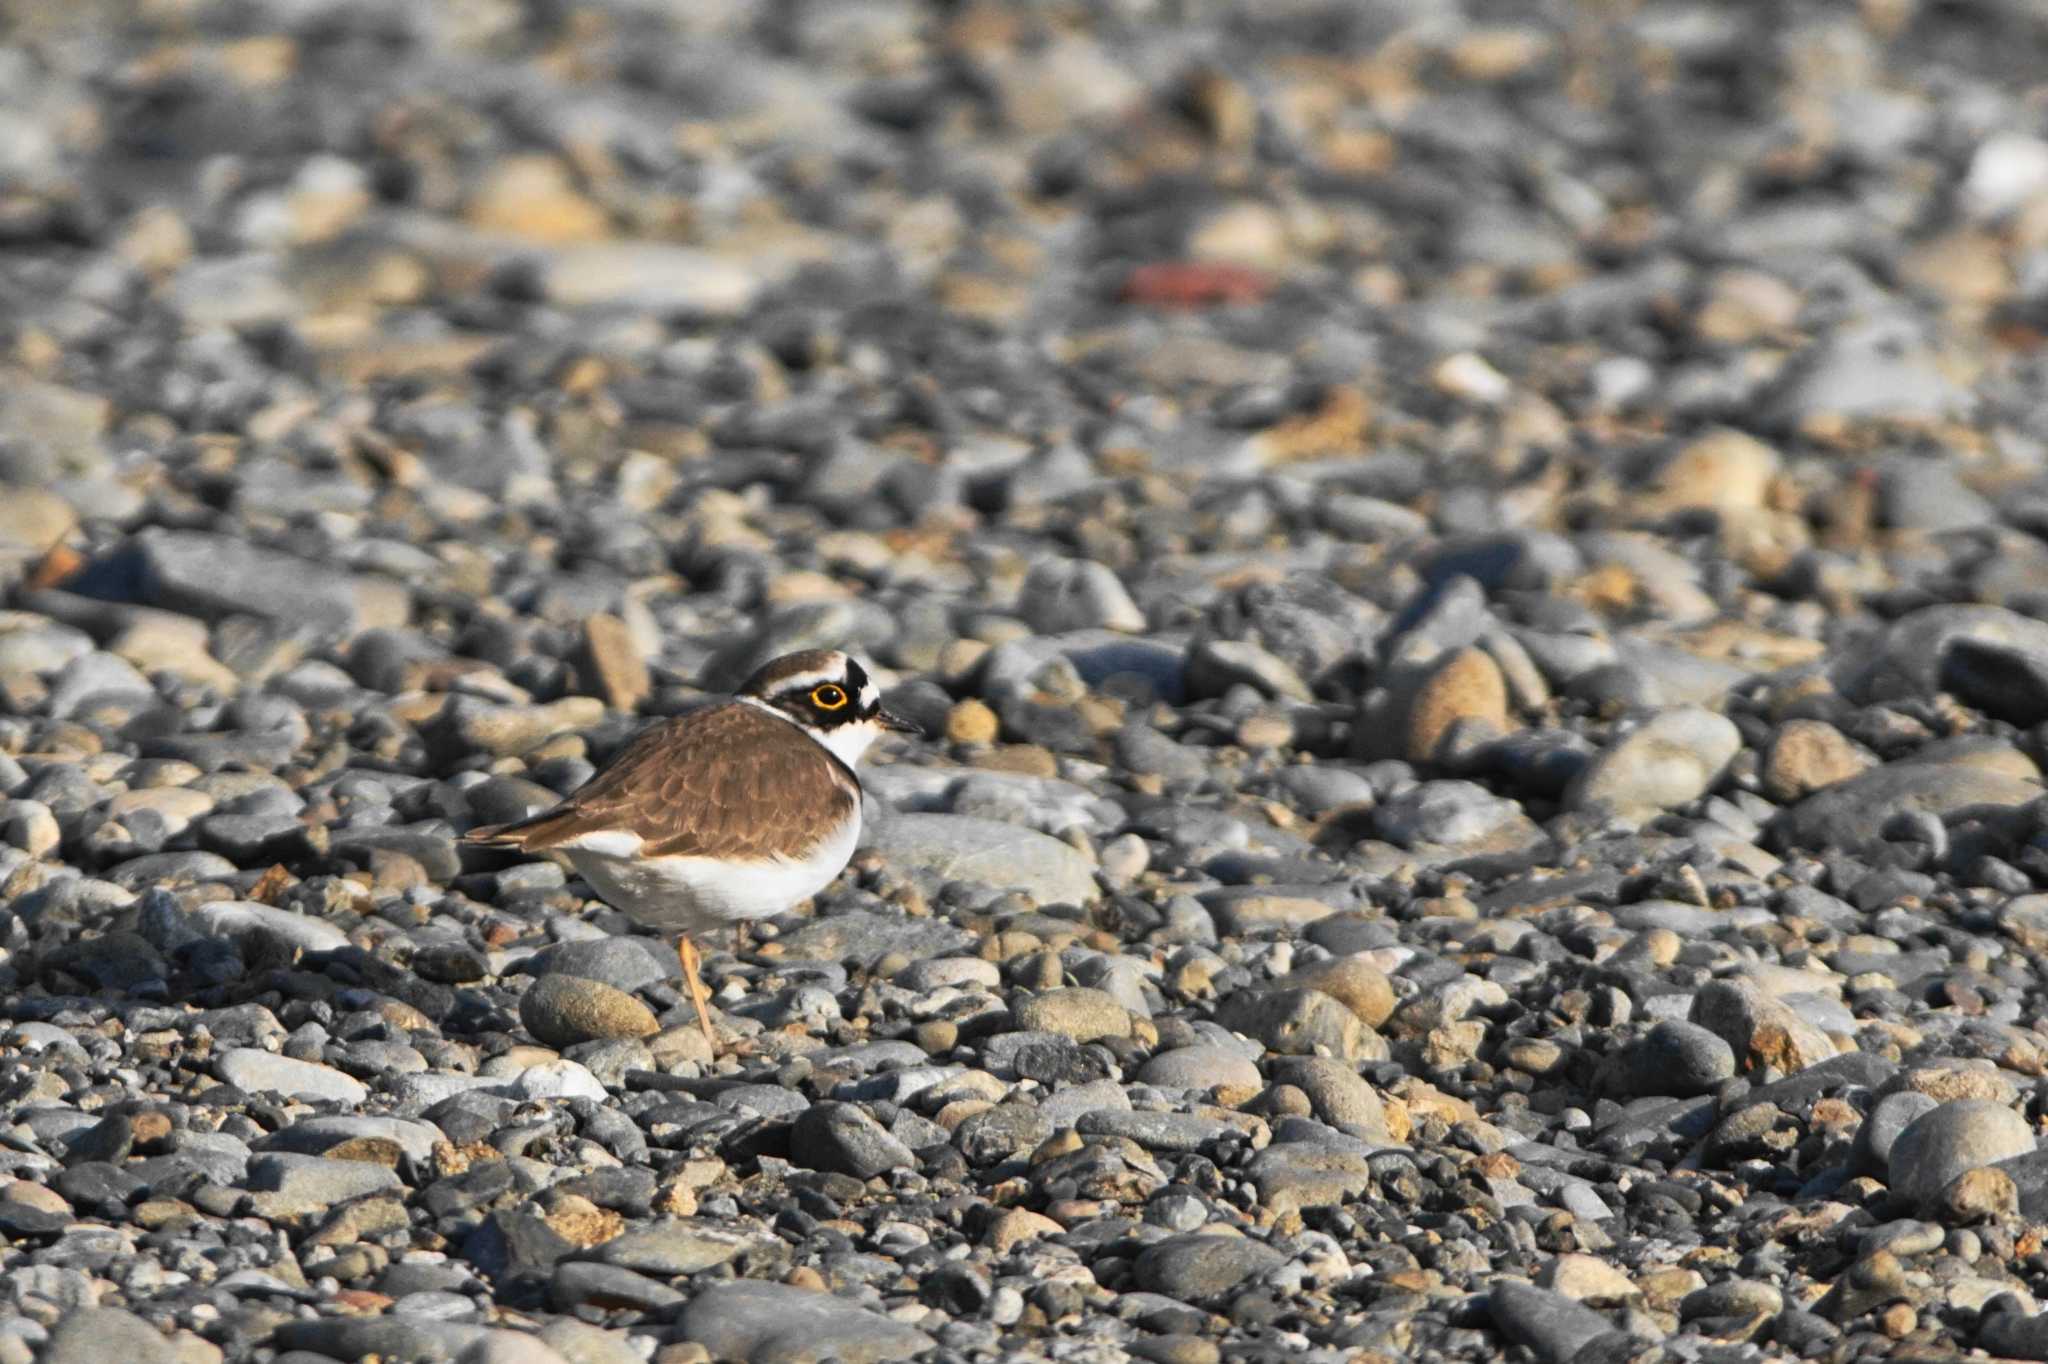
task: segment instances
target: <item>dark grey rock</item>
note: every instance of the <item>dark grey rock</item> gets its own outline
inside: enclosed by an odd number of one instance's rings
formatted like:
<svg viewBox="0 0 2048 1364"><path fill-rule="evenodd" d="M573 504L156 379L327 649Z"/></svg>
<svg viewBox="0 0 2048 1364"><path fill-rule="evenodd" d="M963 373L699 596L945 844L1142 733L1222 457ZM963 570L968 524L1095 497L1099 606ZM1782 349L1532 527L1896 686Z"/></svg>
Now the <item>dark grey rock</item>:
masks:
<svg viewBox="0 0 2048 1364"><path fill-rule="evenodd" d="M804 1168L838 1172L865 1179L897 1169L914 1169L917 1161L911 1151L858 1106L836 1101L826 1101L815 1104L797 1118L790 1135L791 1158Z"/></svg>
<svg viewBox="0 0 2048 1364"><path fill-rule="evenodd" d="M1253 1278L1277 1269L1286 1262L1286 1257L1262 1243L1242 1237L1191 1234L1173 1237L1147 1247L1133 1263L1133 1274L1140 1288L1179 1300L1199 1302L1217 1298Z"/></svg>

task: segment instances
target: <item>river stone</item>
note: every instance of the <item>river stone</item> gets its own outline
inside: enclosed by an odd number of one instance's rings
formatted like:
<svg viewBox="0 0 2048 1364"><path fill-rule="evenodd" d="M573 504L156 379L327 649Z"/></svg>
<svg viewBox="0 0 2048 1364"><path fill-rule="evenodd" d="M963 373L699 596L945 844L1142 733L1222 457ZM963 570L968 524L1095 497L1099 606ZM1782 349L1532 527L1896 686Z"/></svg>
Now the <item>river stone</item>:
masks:
<svg viewBox="0 0 2048 1364"><path fill-rule="evenodd" d="M874 1364L910 1358L933 1348L933 1339L916 1328L869 1311L843 1298L790 1285L756 1280L713 1284L694 1294L675 1319L679 1338L701 1345L716 1360L775 1361L779 1364L824 1364L828 1359L847 1364Z"/></svg>
<svg viewBox="0 0 2048 1364"><path fill-rule="evenodd" d="M1021 892L1039 904L1090 904L1098 895L1092 866L1086 857L1063 842L1027 828L991 820L944 814L892 814L866 832L865 847L900 866L926 870L944 879L974 882Z"/></svg>

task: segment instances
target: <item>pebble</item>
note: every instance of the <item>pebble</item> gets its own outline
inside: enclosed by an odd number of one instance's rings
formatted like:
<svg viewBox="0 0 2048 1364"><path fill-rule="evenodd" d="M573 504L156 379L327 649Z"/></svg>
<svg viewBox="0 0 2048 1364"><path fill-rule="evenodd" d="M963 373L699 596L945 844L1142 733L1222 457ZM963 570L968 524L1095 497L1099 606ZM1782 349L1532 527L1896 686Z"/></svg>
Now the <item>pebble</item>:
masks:
<svg viewBox="0 0 2048 1364"><path fill-rule="evenodd" d="M675 1321L681 1339L701 1346L715 1359L800 1358L829 1341L832 1353L847 1364L870 1364L910 1358L932 1348L933 1340L915 1327L867 1310L858 1304L826 1293L777 1283L746 1281L713 1285L691 1297Z"/></svg>
<svg viewBox="0 0 2048 1364"><path fill-rule="evenodd" d="M659 1025L653 1012L633 996L604 982L565 974L541 975L520 999L519 1018L536 1039L550 1046L566 1047L594 1040L645 1037L658 1031Z"/></svg>
<svg viewBox="0 0 2048 1364"><path fill-rule="evenodd" d="M1897 1198L1924 1212L1938 1212L1945 1190L1961 1175L2035 1150L2035 1135L2027 1122L2007 1107L1984 1100L1963 1099L1943 1103L1912 1120L1894 1139L1886 1160L1887 1184Z"/></svg>
<svg viewBox="0 0 2048 1364"><path fill-rule="evenodd" d="M1130 1037L1132 1029L1130 1012L1109 994L1101 990L1084 987L1069 987L1045 992L1020 1003L1015 1010L1018 1027L1023 1030L1051 1032L1083 1043L1105 1037Z"/></svg>
<svg viewBox="0 0 2048 1364"><path fill-rule="evenodd" d="M223 1081L243 1090L354 1104L361 1103L368 1095L368 1088L359 1081L331 1066L287 1057L252 1048L237 1048L222 1052L215 1069Z"/></svg>
<svg viewBox="0 0 2048 1364"><path fill-rule="evenodd" d="M1032 830L990 820L943 814L894 814L866 835L866 848L898 867L926 872L943 880L971 882L1021 893L1042 904L1090 904L1098 897L1093 870L1084 856L1063 842Z"/></svg>
<svg viewBox="0 0 2048 1364"><path fill-rule="evenodd" d="M1605 808L1624 818L1638 819L1692 802L1708 790L1741 748L1741 734L1727 718L1699 708L1685 707L1661 712L1596 757L1573 782L1564 799L1574 809Z"/></svg>
<svg viewBox="0 0 2048 1364"><path fill-rule="evenodd" d="M843 1103L810 1104L798 1117L789 1137L792 1159L805 1168L846 1174L865 1179L897 1169L914 1169L917 1163L912 1151L857 1105Z"/></svg>
<svg viewBox="0 0 2048 1364"><path fill-rule="evenodd" d="M178 1351L161 1333L134 1314L119 1309L94 1307L66 1314L51 1330L38 1358L58 1364L81 1364L106 1358L106 1351L116 1351L121 1358L140 1364L173 1364L181 1358Z"/></svg>
<svg viewBox="0 0 2048 1364"><path fill-rule="evenodd" d="M0 51L0 231L11 249L0 419L0 1086L12 1103L0 1157L0 1364L122 1343L144 1356L574 1361L1061 1356L1166 1360L2044 1353L2021 1232L2048 1210L2048 1164L2031 1140L2043 1054L2040 728L2048 722L2048 513L2030 374L2048 174L2012 27L1955 7L1846 6L1800 20L1687 0L1615 14L1604 36L1656 66L1641 89L1598 79L1554 14L1363 21L1345 7L950 6L606 7L602 21L532 25L499 0L289 23L260 5L217 34L160 5ZM725 1041L700 1038L670 940L631 928L550 857L522 862L462 845L459 831L545 810L657 718L686 711L783 649L848 645L923 736L888 735L861 762L865 847L807 904L701 943ZM1687 117L1701 107L1803 111L1758 178L1754 121ZM1645 177L1643 131L1685 127L1679 174ZM1959 1103L1999 1114L1932 1140Z"/></svg>
<svg viewBox="0 0 2048 1364"><path fill-rule="evenodd" d="M1192 1234L1171 1237L1147 1247L1132 1264L1134 1278L1143 1290L1194 1303L1215 1299L1255 1277L1273 1271L1286 1262L1285 1257L1261 1243L1239 1236Z"/></svg>

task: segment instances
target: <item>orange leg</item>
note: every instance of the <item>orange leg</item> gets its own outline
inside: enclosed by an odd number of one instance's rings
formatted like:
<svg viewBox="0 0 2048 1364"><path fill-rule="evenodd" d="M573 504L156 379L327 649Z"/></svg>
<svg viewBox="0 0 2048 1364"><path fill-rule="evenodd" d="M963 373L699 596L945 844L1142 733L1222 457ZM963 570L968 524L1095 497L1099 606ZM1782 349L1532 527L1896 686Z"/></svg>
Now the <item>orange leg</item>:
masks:
<svg viewBox="0 0 2048 1364"><path fill-rule="evenodd" d="M679 939L679 954L682 972L689 989L701 1029L714 1057L717 1053L717 1043L708 1012L706 991L700 977L698 954L689 936L685 934Z"/></svg>

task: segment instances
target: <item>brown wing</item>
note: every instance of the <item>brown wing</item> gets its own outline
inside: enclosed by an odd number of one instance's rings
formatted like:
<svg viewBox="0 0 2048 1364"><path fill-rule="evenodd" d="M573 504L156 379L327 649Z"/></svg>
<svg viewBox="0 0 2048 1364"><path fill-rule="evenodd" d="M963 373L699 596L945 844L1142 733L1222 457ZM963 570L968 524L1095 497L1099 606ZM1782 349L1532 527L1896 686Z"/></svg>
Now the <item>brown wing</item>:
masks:
<svg viewBox="0 0 2048 1364"><path fill-rule="evenodd" d="M629 831L643 838L642 856L679 855L762 857L812 848L855 810L859 797L857 778L833 755L790 724L747 704L729 703L650 727L626 746L609 765L553 809L514 823L477 828L465 836L473 842L538 851L561 847L593 832Z"/></svg>

